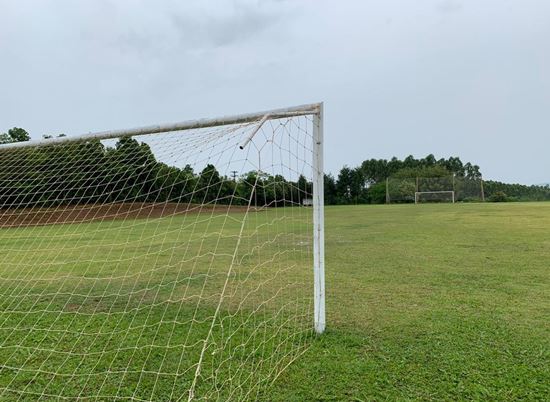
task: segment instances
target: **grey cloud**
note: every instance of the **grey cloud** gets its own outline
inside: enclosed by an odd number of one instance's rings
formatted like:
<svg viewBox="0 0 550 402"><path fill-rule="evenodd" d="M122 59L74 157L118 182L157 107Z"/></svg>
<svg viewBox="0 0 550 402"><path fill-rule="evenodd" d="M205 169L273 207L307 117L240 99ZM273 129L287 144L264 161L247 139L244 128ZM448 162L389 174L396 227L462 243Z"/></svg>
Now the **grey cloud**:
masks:
<svg viewBox="0 0 550 402"><path fill-rule="evenodd" d="M284 16L285 12L282 6L275 10L275 12L248 4L242 3L236 3L230 12L224 15L204 15L199 18L196 16L180 13L174 14L171 19L174 26L179 33L181 40L191 47L209 46L227 46L236 43L242 44L255 36L260 34L272 26L278 23Z"/></svg>
<svg viewBox="0 0 550 402"><path fill-rule="evenodd" d="M462 3L459 2L455 0L441 0L443 1L439 1L436 5L436 10L442 13L454 13L460 11L463 7Z"/></svg>
<svg viewBox="0 0 550 402"><path fill-rule="evenodd" d="M254 1L248 0L217 2L212 3L197 1L175 3L167 8L166 3L160 3L158 9L137 19L122 15L125 10L120 8L120 3L103 0L100 4L101 12L110 15L118 15L118 20L127 19L118 26L107 27L107 29L117 32L112 37L104 38L107 45L118 46L124 50L134 50L141 52L145 49L154 51L162 48L166 44L176 45L185 50L227 46L237 44L241 46L251 39L260 35L286 18L292 18L297 13L289 13L299 9L296 4L283 0L268 0ZM97 25L87 35L94 38L103 36L97 34ZM100 25L106 23L99 21Z"/></svg>

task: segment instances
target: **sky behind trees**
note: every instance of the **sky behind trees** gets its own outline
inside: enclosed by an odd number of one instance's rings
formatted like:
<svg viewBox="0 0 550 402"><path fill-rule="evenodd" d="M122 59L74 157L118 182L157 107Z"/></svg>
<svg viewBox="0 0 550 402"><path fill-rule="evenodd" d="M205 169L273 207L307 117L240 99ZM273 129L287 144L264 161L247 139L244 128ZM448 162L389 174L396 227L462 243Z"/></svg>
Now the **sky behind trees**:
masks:
<svg viewBox="0 0 550 402"><path fill-rule="evenodd" d="M534 183L550 182L550 118L550 2L543 0L429 0L412 2L391 0L329 0L169 1L156 2L138 1L86 0L77 2L65 0L0 1L0 133L14 126L26 128L36 139L44 134L72 134L260 110L323 100L326 104L326 168L336 174L343 164L356 166L366 159L434 155L441 157L457 156L480 165L486 178L509 182Z"/></svg>

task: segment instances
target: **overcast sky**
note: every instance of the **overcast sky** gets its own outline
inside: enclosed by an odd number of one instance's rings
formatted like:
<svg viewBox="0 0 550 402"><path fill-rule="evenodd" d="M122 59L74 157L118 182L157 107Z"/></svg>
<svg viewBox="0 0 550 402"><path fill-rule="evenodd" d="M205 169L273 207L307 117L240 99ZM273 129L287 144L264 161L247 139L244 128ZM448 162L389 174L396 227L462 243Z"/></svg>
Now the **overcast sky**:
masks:
<svg viewBox="0 0 550 402"><path fill-rule="evenodd" d="M437 158L453 155L480 165L485 178L514 182L533 183L550 182L550 0L310 0L170 1L72 0L0 1L0 133L14 126L26 128L34 137L61 132L71 134L246 112L320 101L325 101L326 168L335 174L342 165L357 166L363 159L414 156L421 157L432 152Z"/></svg>

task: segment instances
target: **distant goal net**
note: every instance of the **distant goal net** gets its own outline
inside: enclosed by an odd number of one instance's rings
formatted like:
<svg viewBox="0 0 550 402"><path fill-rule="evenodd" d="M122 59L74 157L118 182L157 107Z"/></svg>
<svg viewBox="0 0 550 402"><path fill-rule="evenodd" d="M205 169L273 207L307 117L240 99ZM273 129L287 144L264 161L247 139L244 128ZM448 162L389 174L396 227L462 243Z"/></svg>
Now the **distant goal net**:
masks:
<svg viewBox="0 0 550 402"><path fill-rule="evenodd" d="M313 333L324 331L324 292L322 103L258 113L99 133L0 146L0 400L133 400L138 401L269 400L269 388L285 369L307 349Z"/></svg>
<svg viewBox="0 0 550 402"><path fill-rule="evenodd" d="M423 191L421 192L415 192L415 204L426 202L448 202L455 203L455 191Z"/></svg>

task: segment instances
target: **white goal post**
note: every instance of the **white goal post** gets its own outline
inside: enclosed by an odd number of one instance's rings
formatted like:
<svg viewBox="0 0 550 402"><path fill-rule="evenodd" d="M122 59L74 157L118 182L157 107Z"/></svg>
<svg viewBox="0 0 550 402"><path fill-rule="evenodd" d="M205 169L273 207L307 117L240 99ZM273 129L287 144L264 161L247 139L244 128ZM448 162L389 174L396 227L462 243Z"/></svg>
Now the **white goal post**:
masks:
<svg viewBox="0 0 550 402"><path fill-rule="evenodd" d="M450 196L450 201L455 204L455 192L451 190L448 191L419 191L415 192L415 204L419 204L422 195L445 195ZM429 198L432 200L435 198L431 197Z"/></svg>
<svg viewBox="0 0 550 402"><path fill-rule="evenodd" d="M317 103L252 113L0 145L0 400L79 399L110 400L269 400L269 388L280 374L308 348L312 334L325 332L323 103Z"/></svg>

